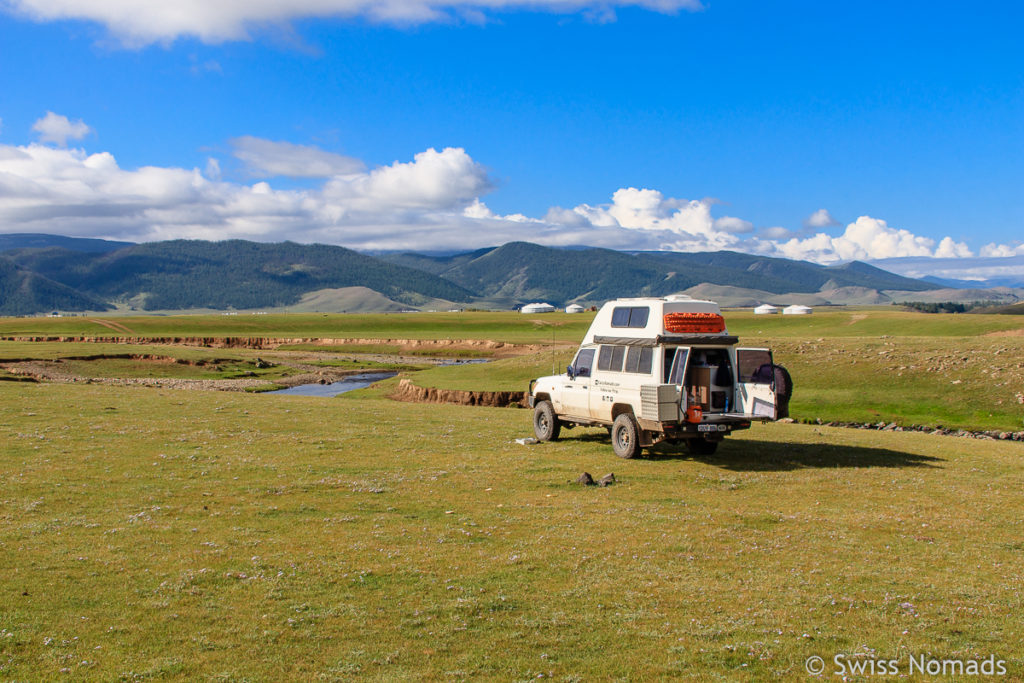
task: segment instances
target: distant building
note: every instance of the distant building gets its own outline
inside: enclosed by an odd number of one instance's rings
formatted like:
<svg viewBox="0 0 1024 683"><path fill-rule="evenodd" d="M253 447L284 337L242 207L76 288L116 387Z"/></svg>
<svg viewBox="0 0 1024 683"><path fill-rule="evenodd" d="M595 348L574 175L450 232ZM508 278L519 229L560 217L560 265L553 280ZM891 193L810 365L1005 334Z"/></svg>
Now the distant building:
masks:
<svg viewBox="0 0 1024 683"><path fill-rule="evenodd" d="M520 310L520 312L526 314L547 313L554 312L555 310L554 306L546 303L531 303L523 306Z"/></svg>
<svg viewBox="0 0 1024 683"><path fill-rule="evenodd" d="M584 307L580 305L576 304L571 304L565 308L565 313L581 313L585 311Z"/></svg>
<svg viewBox="0 0 1024 683"><path fill-rule="evenodd" d="M812 308L807 306L794 304L783 309L783 315L808 315L812 313Z"/></svg>
<svg viewBox="0 0 1024 683"><path fill-rule="evenodd" d="M754 313L758 315L777 314L779 310L778 308L770 304L763 304L754 308Z"/></svg>

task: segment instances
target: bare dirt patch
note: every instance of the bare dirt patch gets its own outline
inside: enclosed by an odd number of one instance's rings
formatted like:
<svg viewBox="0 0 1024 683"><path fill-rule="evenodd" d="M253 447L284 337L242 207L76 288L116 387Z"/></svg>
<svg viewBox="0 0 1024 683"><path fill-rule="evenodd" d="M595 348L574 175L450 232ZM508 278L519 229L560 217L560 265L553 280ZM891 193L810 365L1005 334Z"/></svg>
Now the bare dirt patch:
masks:
<svg viewBox="0 0 1024 683"><path fill-rule="evenodd" d="M526 393L521 391L481 391L451 390L417 386L410 379L402 379L389 397L394 400L406 402L421 403L447 403L461 405L496 407L524 407L526 403Z"/></svg>

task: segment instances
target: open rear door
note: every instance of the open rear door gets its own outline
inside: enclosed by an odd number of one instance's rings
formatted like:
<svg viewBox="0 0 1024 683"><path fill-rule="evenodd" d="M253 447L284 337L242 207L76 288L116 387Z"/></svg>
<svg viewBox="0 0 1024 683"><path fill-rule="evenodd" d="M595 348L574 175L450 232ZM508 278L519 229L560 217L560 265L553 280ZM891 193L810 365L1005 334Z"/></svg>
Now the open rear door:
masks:
<svg viewBox="0 0 1024 683"><path fill-rule="evenodd" d="M738 382L736 386L736 398L735 403L743 413L754 416L774 420L777 415L773 362L771 350L764 348L736 348Z"/></svg>

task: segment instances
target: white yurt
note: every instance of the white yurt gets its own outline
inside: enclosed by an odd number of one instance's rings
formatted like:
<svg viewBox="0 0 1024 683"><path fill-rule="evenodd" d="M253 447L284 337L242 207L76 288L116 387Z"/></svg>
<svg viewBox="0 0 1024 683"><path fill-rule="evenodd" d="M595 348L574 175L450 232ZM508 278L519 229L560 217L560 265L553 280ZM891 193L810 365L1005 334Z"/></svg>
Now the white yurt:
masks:
<svg viewBox="0 0 1024 683"><path fill-rule="evenodd" d="M520 312L526 314L547 313L554 312L555 310L554 306L546 303L531 303L523 306L520 310Z"/></svg>
<svg viewBox="0 0 1024 683"><path fill-rule="evenodd" d="M565 308L565 313L580 313L584 312L585 308L578 304L571 304Z"/></svg>
<svg viewBox="0 0 1024 683"><path fill-rule="evenodd" d="M794 304L783 309L783 315L808 315L812 313L812 308L807 306Z"/></svg>
<svg viewBox="0 0 1024 683"><path fill-rule="evenodd" d="M753 312L758 315L777 314L779 309L771 304L762 304L753 309Z"/></svg>

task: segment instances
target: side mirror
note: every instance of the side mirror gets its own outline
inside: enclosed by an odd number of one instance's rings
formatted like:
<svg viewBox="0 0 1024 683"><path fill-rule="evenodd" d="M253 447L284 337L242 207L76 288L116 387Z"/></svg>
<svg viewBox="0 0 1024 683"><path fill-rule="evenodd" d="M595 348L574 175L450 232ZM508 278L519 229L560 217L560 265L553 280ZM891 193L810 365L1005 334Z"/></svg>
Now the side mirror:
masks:
<svg viewBox="0 0 1024 683"><path fill-rule="evenodd" d="M566 372L570 380L576 379L575 378L575 373L574 368L572 365L568 365L566 369Z"/></svg>

